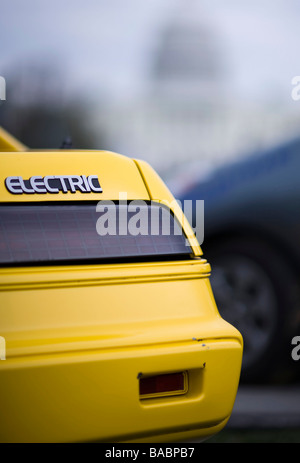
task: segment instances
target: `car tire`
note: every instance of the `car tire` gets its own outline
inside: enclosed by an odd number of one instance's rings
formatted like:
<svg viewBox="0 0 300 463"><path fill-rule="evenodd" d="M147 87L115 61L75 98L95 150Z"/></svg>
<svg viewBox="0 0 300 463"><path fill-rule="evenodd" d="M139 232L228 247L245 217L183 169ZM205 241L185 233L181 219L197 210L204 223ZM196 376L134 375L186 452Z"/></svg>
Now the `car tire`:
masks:
<svg viewBox="0 0 300 463"><path fill-rule="evenodd" d="M243 336L244 342L244 353L241 377L241 381L247 383L262 383L271 382L286 383L299 376L300 366L291 357L291 340L296 335L299 324L300 304L299 285L291 268L283 257L271 246L263 241L246 238L228 239L216 242L206 250L203 245L204 252L212 267L211 283L220 315L239 330Z"/></svg>

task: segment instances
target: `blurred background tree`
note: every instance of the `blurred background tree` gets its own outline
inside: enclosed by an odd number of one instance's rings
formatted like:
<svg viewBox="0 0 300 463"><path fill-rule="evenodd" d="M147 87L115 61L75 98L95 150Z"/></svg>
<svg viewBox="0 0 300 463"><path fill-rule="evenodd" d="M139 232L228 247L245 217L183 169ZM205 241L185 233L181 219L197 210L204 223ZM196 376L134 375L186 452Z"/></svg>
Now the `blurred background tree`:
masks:
<svg viewBox="0 0 300 463"><path fill-rule="evenodd" d="M104 141L104 137L99 128L96 137L88 122L90 117L88 105L81 99L64 101L63 81L58 68L45 63L41 64L37 63L30 63L19 73L19 69L12 69L6 74L7 90L6 102L2 102L0 110L0 124L31 149L58 149L70 139L74 149L102 149Z"/></svg>

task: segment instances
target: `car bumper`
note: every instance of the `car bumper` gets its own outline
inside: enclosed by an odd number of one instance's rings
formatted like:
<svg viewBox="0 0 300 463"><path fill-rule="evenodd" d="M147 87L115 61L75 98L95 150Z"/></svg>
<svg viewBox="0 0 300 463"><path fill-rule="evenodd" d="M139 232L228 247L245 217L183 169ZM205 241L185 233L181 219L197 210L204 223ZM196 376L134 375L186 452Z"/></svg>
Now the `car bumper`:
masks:
<svg viewBox="0 0 300 463"><path fill-rule="evenodd" d="M7 342L7 359L0 362L0 442L66 442L99 441L109 442L168 441L186 439L196 435L204 438L222 428L231 414L238 386L242 357L242 339L240 333L221 318L215 305L208 278L210 268L204 260L178 262L68 268L2 270L1 301L0 309L1 331ZM188 389L185 394L140 400L139 383L141 377L182 371L188 373Z"/></svg>
<svg viewBox="0 0 300 463"><path fill-rule="evenodd" d="M34 357L18 360L7 361L1 372L1 418L0 441L5 442L62 442L72 441L137 442L166 441L178 440L194 436L203 437L214 433L225 425L233 407L239 380L242 352L242 347L239 339L214 339L195 340L165 345L145 346L129 349L111 349L103 352L75 353L64 355ZM139 379L142 375L157 374L178 371L187 371L189 380L188 392L184 395L139 400Z"/></svg>

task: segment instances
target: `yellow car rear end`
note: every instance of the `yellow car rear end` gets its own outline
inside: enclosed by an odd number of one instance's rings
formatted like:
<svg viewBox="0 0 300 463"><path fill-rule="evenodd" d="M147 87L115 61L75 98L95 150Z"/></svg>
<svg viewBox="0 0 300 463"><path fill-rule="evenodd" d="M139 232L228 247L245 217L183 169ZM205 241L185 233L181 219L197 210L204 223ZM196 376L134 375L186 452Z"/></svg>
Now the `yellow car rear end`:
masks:
<svg viewBox="0 0 300 463"><path fill-rule="evenodd" d="M6 359L0 361L0 442L73 442L92 441L115 442L168 442L194 438L205 438L221 430L230 417L238 387L242 355L242 338L238 331L221 318L216 307L209 280L210 268L191 229L169 191L148 164L108 152L71 151L43 152L25 151L19 144L13 152L1 152L0 219L1 228L0 271L0 334L6 342ZM143 200L149 210L162 205L182 227L187 245L162 236L152 237L150 245L144 236L114 236L110 242L100 235L95 219L99 201L109 201L121 210L120 196L128 201ZM93 240L107 243L100 252ZM56 235L59 226L63 235Z"/></svg>

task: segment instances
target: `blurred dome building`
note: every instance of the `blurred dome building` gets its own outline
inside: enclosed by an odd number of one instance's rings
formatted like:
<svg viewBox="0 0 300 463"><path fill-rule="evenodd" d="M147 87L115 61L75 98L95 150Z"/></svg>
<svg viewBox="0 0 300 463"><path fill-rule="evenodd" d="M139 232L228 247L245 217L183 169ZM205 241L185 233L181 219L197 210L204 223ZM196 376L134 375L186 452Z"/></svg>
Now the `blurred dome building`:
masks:
<svg viewBox="0 0 300 463"><path fill-rule="evenodd" d="M147 61L147 71L143 97L137 100L110 107L101 123L105 125L112 148L134 157L141 157L149 162L160 171L168 169L187 160L192 160L211 151L210 145L205 148L205 141L209 140L207 134L208 126L211 130L212 119L217 120L216 113L220 110L224 93L224 70L218 41L214 35L213 30L200 14L198 4L191 1L188 6L180 2L180 7L162 28L153 36Z"/></svg>
<svg viewBox="0 0 300 463"><path fill-rule="evenodd" d="M149 161L164 178L167 172L180 170L183 163L219 163L236 156L240 156L265 145L286 131L289 121L282 121L281 115L272 108L260 108L232 97L228 91L228 79L232 79L233 68L226 45L202 10L199 2L179 0L173 15L151 36L151 44L145 53L146 72L144 76L144 93L136 99L120 103L115 103L104 109L100 125L104 127L109 144L109 149Z"/></svg>
<svg viewBox="0 0 300 463"><path fill-rule="evenodd" d="M208 100L211 104L212 96L219 92L220 78L222 71L221 57L216 37L214 37L212 28L203 21L201 14L196 14L191 3L187 9L186 3L184 9L178 11L176 15L165 27L161 32L153 58L152 75L152 80L151 84L153 89L160 97L178 100L185 99L183 100L196 98L202 101Z"/></svg>

